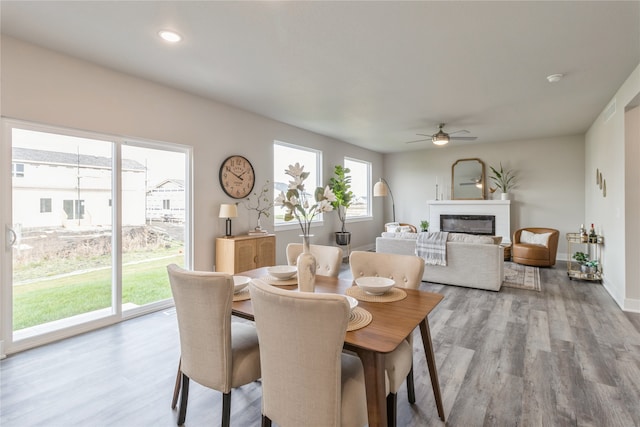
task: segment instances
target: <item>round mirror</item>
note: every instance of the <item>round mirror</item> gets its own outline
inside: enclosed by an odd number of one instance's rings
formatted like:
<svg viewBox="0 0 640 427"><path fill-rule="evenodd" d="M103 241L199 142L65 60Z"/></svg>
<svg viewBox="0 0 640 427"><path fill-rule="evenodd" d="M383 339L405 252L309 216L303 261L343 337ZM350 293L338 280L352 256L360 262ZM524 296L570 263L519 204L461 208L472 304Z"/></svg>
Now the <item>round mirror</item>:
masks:
<svg viewBox="0 0 640 427"><path fill-rule="evenodd" d="M452 167L452 199L457 200L484 200L485 167L484 162L476 158L470 159L461 159L456 161Z"/></svg>

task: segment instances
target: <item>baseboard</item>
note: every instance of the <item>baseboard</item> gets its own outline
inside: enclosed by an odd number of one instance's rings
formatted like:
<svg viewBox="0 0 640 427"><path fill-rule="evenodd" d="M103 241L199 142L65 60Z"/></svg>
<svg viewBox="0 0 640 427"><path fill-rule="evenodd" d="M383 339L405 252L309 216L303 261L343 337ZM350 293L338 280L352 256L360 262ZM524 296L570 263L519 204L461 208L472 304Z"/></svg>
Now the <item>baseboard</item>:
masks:
<svg viewBox="0 0 640 427"><path fill-rule="evenodd" d="M640 313L640 299L636 299L626 298L624 300L624 304L623 311L636 313Z"/></svg>

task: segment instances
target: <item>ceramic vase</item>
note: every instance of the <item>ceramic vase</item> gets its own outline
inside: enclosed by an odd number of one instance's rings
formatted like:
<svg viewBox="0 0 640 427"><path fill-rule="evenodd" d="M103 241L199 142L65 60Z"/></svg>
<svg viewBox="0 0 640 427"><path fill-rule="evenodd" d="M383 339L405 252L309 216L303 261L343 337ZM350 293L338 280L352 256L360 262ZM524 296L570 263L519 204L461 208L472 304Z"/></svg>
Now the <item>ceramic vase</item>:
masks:
<svg viewBox="0 0 640 427"><path fill-rule="evenodd" d="M297 278L299 291L304 292L314 292L315 288L315 279L317 266L315 257L313 255L310 250L310 236L303 235L303 252L298 257L296 262L297 264Z"/></svg>

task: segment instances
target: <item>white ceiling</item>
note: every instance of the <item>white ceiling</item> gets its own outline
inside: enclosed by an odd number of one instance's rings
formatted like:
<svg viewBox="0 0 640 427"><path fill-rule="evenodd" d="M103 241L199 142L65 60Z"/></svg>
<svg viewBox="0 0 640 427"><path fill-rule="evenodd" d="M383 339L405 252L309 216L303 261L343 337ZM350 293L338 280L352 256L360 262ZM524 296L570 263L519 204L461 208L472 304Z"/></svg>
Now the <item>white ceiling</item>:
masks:
<svg viewBox="0 0 640 427"><path fill-rule="evenodd" d="M584 133L640 61L640 1L431 2L365 1L324 2L100 1L2 1L0 5L2 33L121 71L227 103L261 115L380 152L392 152L433 147L430 141L406 145L420 133L435 133L439 122L449 123L445 130L468 129L478 140L469 144L540 138ZM185 38L179 45L167 45L156 36L159 29L174 29ZM555 73L566 74L561 82L550 85L545 76Z"/></svg>

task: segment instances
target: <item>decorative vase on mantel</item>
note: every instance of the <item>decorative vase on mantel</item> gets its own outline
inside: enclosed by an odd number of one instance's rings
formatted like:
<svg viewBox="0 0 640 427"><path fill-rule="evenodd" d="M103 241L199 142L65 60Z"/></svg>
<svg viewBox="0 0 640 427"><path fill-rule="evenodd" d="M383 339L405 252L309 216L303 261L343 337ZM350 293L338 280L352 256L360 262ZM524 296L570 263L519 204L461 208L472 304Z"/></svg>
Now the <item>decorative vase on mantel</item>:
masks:
<svg viewBox="0 0 640 427"><path fill-rule="evenodd" d="M303 241L303 251L298 257L296 262L297 266L297 278L299 291L304 292L314 292L315 288L315 280L317 264L314 256L310 250L310 235L302 235Z"/></svg>
<svg viewBox="0 0 640 427"><path fill-rule="evenodd" d="M509 200L509 196L510 197L508 192L503 192L499 195L501 196L501 200Z"/></svg>

